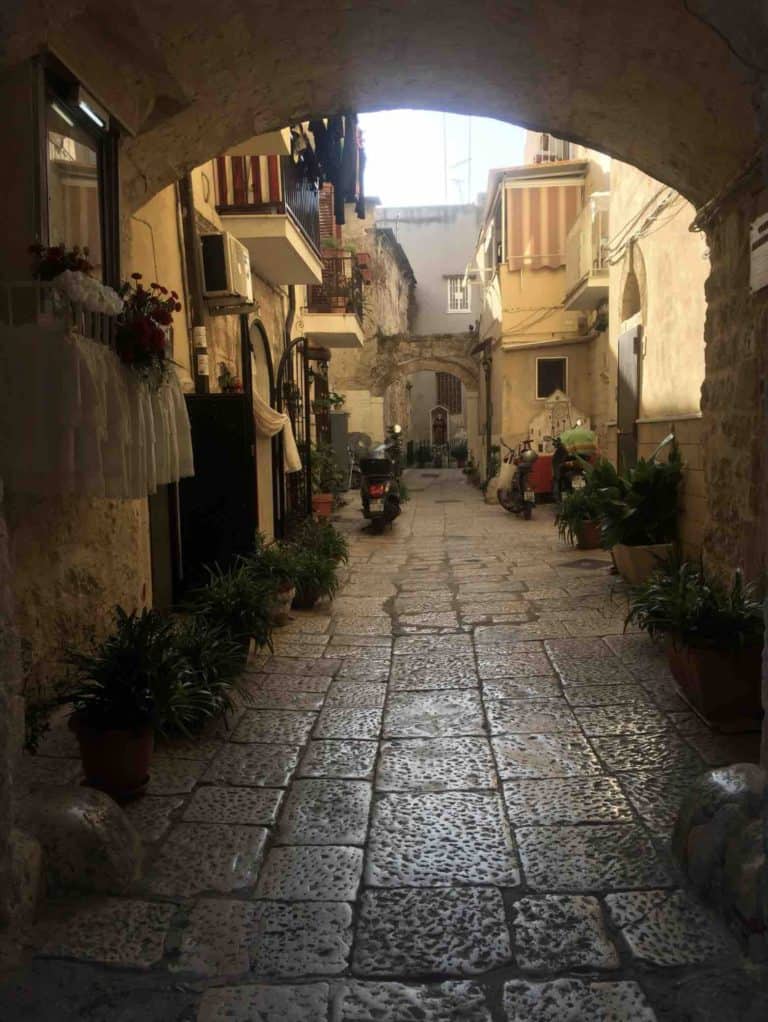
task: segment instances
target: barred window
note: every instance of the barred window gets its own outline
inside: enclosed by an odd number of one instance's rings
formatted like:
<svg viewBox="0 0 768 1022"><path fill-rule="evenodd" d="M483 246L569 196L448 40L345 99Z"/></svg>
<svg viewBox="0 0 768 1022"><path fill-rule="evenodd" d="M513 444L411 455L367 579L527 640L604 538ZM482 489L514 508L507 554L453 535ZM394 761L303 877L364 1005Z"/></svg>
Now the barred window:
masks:
<svg viewBox="0 0 768 1022"><path fill-rule="evenodd" d="M464 276L449 276L447 279L447 311L450 313L466 313L471 311L471 305L469 287L465 282Z"/></svg>
<svg viewBox="0 0 768 1022"><path fill-rule="evenodd" d="M436 372L437 386L437 404L446 408L449 414L461 414L462 408L461 381L450 373Z"/></svg>

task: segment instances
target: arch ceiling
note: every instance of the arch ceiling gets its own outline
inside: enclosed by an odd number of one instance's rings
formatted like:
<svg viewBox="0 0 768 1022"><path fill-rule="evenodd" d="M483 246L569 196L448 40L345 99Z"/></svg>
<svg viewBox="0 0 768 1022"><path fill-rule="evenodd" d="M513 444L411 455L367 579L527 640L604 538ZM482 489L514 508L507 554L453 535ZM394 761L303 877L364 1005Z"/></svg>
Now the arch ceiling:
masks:
<svg viewBox="0 0 768 1022"><path fill-rule="evenodd" d="M314 114L411 107L476 113L543 129L605 151L635 165L700 203L717 192L751 158L758 140L752 98L760 74L751 66L755 54L768 52L768 37L759 0L724 6L716 0L609 0L597 4L567 0L430 0L386 0L376 5L335 0L166 0L150 9L140 0L125 0L116 19L113 0L61 0L55 5L13 3L3 14L5 33L1 55L6 67L34 52L46 41L137 134L125 144L124 178L128 203L135 207L186 170L253 134ZM715 22L716 32L697 15Z"/></svg>

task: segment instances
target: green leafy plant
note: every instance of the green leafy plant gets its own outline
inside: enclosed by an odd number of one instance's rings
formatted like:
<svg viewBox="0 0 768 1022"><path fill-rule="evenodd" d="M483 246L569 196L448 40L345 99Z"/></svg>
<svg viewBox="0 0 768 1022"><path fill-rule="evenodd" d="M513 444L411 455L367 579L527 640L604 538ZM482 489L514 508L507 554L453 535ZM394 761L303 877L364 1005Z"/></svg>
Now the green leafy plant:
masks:
<svg viewBox="0 0 768 1022"><path fill-rule="evenodd" d="M335 563L347 563L349 559L349 547L346 537L329 522L309 517L297 523L290 535L291 542L298 546L314 550L322 554ZM291 563L289 554L285 562L288 567ZM284 548L280 548L280 556L285 557Z"/></svg>
<svg viewBox="0 0 768 1022"><path fill-rule="evenodd" d="M678 493L682 475L682 463L677 447L673 446L667 462L640 459L637 465L624 476L615 475L609 484L600 490L604 500L601 512L603 545L609 548L617 544L624 544L629 546L662 544L674 542L677 536ZM609 474L605 466L601 466L601 473Z"/></svg>
<svg viewBox="0 0 768 1022"><path fill-rule="evenodd" d="M150 724L161 731L169 719L185 720L187 667L174 640L174 625L155 611L145 609L128 614L120 606L115 609L113 631L86 651L69 650L64 658L69 672L59 691L58 704L71 706L82 722L96 731L131 729Z"/></svg>
<svg viewBox="0 0 768 1022"><path fill-rule="evenodd" d="M564 495L556 514L555 521L559 536L562 541L572 544L578 541L580 528L587 522L595 522L599 520L602 506L602 501L598 493L586 486L582 489L573 491Z"/></svg>
<svg viewBox="0 0 768 1022"><path fill-rule="evenodd" d="M466 461L468 454L468 445L466 440L462 440L460 441L455 441L451 447L451 455L453 459L460 463L462 463Z"/></svg>
<svg viewBox="0 0 768 1022"><path fill-rule="evenodd" d="M241 679L243 662L241 645L223 628L212 624L202 616L190 615L177 623L174 638L175 647L185 667L182 691L166 713L161 729L166 734L188 734L197 732L210 720L233 711L238 703L251 701L250 691Z"/></svg>
<svg viewBox="0 0 768 1022"><path fill-rule="evenodd" d="M333 596L339 587L335 563L330 557L318 550L287 543L285 549L291 565L291 573L296 590L296 601L301 604L314 601L327 596Z"/></svg>
<svg viewBox="0 0 768 1022"><path fill-rule="evenodd" d="M206 569L210 578L207 584L194 591L190 597L190 605L193 612L205 618L209 624L224 629L231 638L242 645L253 639L257 646L271 646L271 636L272 626L270 616L276 589L274 581L255 572L247 559L241 558L229 570L223 570L218 565Z"/></svg>
<svg viewBox="0 0 768 1022"><path fill-rule="evenodd" d="M627 624L634 623L653 637L670 636L690 647L734 651L762 644L764 630L762 604L755 584L745 584L741 572L737 571L730 588L707 574L702 565L673 559L665 567L654 572L646 582L632 590Z"/></svg>
<svg viewBox="0 0 768 1022"><path fill-rule="evenodd" d="M326 443L318 443L311 448L311 468L312 490L314 494L327 493L341 493L346 487L346 477L342 468L338 465L332 446Z"/></svg>

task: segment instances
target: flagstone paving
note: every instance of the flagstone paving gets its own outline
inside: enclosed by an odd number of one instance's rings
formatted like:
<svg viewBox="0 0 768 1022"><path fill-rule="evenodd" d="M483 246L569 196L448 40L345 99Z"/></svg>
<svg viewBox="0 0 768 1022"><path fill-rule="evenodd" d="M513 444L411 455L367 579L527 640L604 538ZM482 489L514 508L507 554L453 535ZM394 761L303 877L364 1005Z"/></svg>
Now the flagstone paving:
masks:
<svg viewBox="0 0 768 1022"><path fill-rule="evenodd" d="M350 539L351 557L337 601L299 614L277 634L273 656L259 655L248 670L254 700L200 739L162 746L154 763L151 794L127 808L146 845L145 877L125 896L51 902L29 939L32 961L0 986L0 1019L109 1022L459 1022L753 1022L768 1017L759 971L747 968L732 937L682 886L667 847L677 805L691 778L711 764L756 754L755 742L711 734L677 696L663 658L644 636L623 633L625 598L604 552L575 552L558 544L549 507L539 507L529 523L485 503L459 472L413 473L413 498L391 530L379 537L362 530L354 496L338 521ZM24 770L31 780L67 784L79 771L67 734L52 734Z"/></svg>

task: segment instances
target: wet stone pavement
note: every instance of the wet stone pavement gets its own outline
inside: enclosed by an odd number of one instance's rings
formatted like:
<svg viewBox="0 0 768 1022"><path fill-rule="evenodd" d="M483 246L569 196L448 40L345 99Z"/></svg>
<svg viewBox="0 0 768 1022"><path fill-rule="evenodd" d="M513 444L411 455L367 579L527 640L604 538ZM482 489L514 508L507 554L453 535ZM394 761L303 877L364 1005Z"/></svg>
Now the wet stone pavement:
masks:
<svg viewBox="0 0 768 1022"><path fill-rule="evenodd" d="M260 658L249 671L254 703L201 740L161 748L148 795L127 810L146 842L145 878L129 895L52 904L30 938L33 960L0 987L0 1019L324 1022L450 1022L648 1022L680 1019L755 1022L768 1016L758 973L744 962L730 935L685 891L669 855L669 838L678 802L691 777L710 766L755 757L754 742L711 734L676 696L663 659L643 636L623 633L624 599L603 552L578 553L557 543L551 508L540 507L528 524L484 503L459 472L410 473L413 498L392 530L379 538L363 531L354 499L339 518L352 546L346 583L334 603L300 614L276 635L274 655ZM54 734L27 768L32 778L66 783L79 772L66 736Z"/></svg>

